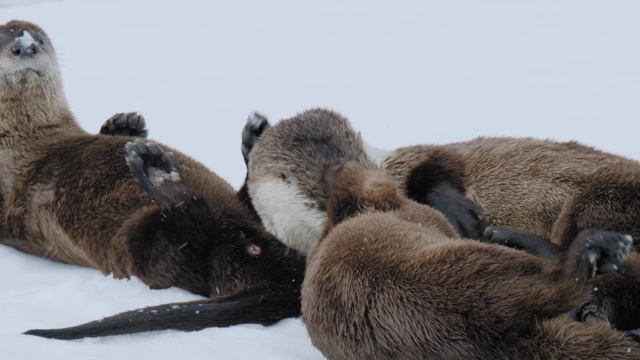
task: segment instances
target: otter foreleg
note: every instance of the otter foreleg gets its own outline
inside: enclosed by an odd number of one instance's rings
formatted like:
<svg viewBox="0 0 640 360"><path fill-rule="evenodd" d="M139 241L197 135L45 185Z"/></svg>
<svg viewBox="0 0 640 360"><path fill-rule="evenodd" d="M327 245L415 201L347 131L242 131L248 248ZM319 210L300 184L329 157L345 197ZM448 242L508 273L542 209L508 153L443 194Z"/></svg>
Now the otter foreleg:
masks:
<svg viewBox="0 0 640 360"><path fill-rule="evenodd" d="M640 327L640 296L640 255L633 251L624 262L610 265L619 268L619 271L605 274L594 279L591 283L591 300L577 309L573 316L575 320L589 322L600 321L612 324L619 330L634 330ZM484 241L507 246L525 251L536 256L556 261L563 259L570 254L572 250L563 251L561 247L534 235L514 228L506 227L488 227L485 231L485 237ZM597 230L583 230L575 238L570 249L574 249L587 245L585 239L594 238L607 239L624 238L629 240L630 236L614 232ZM632 337L639 339L640 330L635 330L638 332Z"/></svg>
<svg viewBox="0 0 640 360"><path fill-rule="evenodd" d="M485 229L483 241L489 243L493 243L517 249L522 250L535 256L554 261L558 261L562 255L563 251L560 247L547 240L530 233L508 226L490 226Z"/></svg>
<svg viewBox="0 0 640 360"><path fill-rule="evenodd" d="M256 112L252 112L254 113L250 114L244 127L242 133L242 143L241 147L243 156L244 157L245 165L248 165L249 159L249 155L253 147L259 138L266 129L270 127L268 119L264 116Z"/></svg>
<svg viewBox="0 0 640 360"><path fill-rule="evenodd" d="M426 150L425 159L412 170L405 183L407 197L420 203L433 207L442 213L453 226L457 233L462 237L474 239L479 239L481 235L482 211L474 202L465 196L464 175L464 162L457 156L443 151L430 149Z"/></svg>
<svg viewBox="0 0 640 360"><path fill-rule="evenodd" d="M598 277L591 282L591 301L580 308L577 312L576 316L578 320L590 322L595 321L603 321L611 324L620 330L634 330L640 328L640 256L637 252L633 251L621 265L619 271L614 273L608 274Z"/></svg>
<svg viewBox="0 0 640 360"><path fill-rule="evenodd" d="M252 112L249 116L245 125L242 131L242 141L241 148L245 164L248 169L249 155L254 145L265 130L270 127L268 119L264 116L256 112ZM254 207L248 192L247 179L248 181L248 170L242 187L238 190L237 195L241 202L250 210L256 221L261 222L261 220Z"/></svg>

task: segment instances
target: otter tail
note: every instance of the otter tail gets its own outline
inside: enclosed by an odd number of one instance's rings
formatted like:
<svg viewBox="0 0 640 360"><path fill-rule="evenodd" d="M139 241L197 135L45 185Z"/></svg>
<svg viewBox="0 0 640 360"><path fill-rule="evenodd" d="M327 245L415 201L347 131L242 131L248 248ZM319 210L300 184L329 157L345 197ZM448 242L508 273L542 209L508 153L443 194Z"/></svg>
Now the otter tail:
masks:
<svg viewBox="0 0 640 360"><path fill-rule="evenodd" d="M211 327L226 327L234 325L250 323L254 324L271 325L285 318L300 316L300 302L298 293L279 292L264 292L239 295L222 300L211 299L191 302L167 304L139 309L125 312L102 319L71 327L56 329L42 329L28 330L25 334L54 339L69 340L79 339L87 337L98 337L129 334L142 332L164 330L196 331Z"/></svg>

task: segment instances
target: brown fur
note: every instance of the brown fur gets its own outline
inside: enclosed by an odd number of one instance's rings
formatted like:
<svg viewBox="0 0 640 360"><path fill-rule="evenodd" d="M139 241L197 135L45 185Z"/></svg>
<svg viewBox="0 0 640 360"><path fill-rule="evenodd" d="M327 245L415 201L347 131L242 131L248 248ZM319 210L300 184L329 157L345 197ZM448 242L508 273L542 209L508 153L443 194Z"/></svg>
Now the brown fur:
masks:
<svg viewBox="0 0 640 360"><path fill-rule="evenodd" d="M382 155L378 160L399 182L409 198L442 211L453 224L456 217L477 211L463 202L470 201L478 205L477 212L482 215L480 226L512 226L553 242L561 252L567 249L580 231L591 229L606 230L629 234L640 240L640 163L573 142L562 143L524 138L478 138L470 141L444 145L422 145L400 148ZM326 187L318 183L320 167L302 172L297 168L341 158L366 163L371 161L370 153L362 154L365 145L344 116L328 110L312 109L277 123L265 130L250 152L246 187L257 212L267 227L285 242L290 239L306 245L298 245L299 249L310 249L320 233L320 228L292 235L285 226L275 226L282 203L271 191L258 191L266 182L284 184L296 196L290 196L289 202L296 202L310 211L296 211L287 218L290 223L302 223L319 227L318 222L307 221L312 209L322 209L328 195ZM593 280L593 299L580 311L595 307L595 318L610 322L621 330L640 328L640 263L627 260L619 273L606 275ZM313 141L319 128L325 138L354 139L350 142L336 140L330 144ZM295 157L286 151L296 146ZM351 151L340 147L352 147Z"/></svg>
<svg viewBox="0 0 640 360"><path fill-rule="evenodd" d="M586 275L580 271L580 251L587 252L587 247L570 253L564 262L557 264L505 247L460 239L445 218L436 211L403 198L395 182L382 172L360 164L347 164L329 197L326 234L310 253L302 293L303 318L313 343L328 359L621 359L640 359L640 345L602 323L576 323L562 315L585 301L587 296Z"/></svg>
<svg viewBox="0 0 640 360"><path fill-rule="evenodd" d="M434 166L438 169L442 152L463 164L464 172L462 178L466 196L482 209L483 221L487 226L511 226L552 242L561 250L569 248L580 231L588 229L615 231L632 235L636 239L640 239L640 166L636 161L603 152L575 142L559 143L550 141L522 138L478 138L467 142L435 146L421 145L396 149L385 160L385 167L401 182L410 198L423 202L429 191L423 184L428 182ZM623 264L622 272L601 277L594 281L593 303L584 306L597 306L595 317L591 310L583 308L578 318L590 317L610 322L620 329L632 329L640 327L640 263L629 261Z"/></svg>
<svg viewBox="0 0 640 360"><path fill-rule="evenodd" d="M338 114L328 111L308 111L301 115L279 123L266 130L248 156L251 160L248 165L248 179L245 187L248 191L252 203L266 228L286 244L306 255L320 234L325 216L328 193L318 169L322 169L332 162L341 159L348 159L356 161L372 162L367 156L360 135L356 133L345 119ZM288 204L296 204L294 208L284 208Z"/></svg>
<svg viewBox="0 0 640 360"><path fill-rule="evenodd" d="M594 228L628 233L635 237L640 237L640 225L636 220L640 210L640 189L640 167L638 162L610 154L573 142L564 143L524 138L478 138L470 141L436 146L423 145L400 148L392 152L385 160L385 167L406 186L406 192L417 197L426 190L421 182L432 175L426 170L433 164L444 162L437 157L444 153L461 163L464 172L462 177L467 196L481 207L485 223L494 226L509 225L551 240L555 244L567 247L580 229Z"/></svg>
<svg viewBox="0 0 640 360"><path fill-rule="evenodd" d="M182 202L173 204L155 203L134 179L125 160L125 145L132 138L89 135L80 129L67 107L55 54L50 40L40 27L26 22L12 21L0 27L0 157L2 208L0 242L35 255L58 261L93 267L117 277L137 276L154 288L177 286L205 296L228 296L259 288L298 291L290 284L301 278L304 261L265 231L252 219L252 215L239 201L230 185L196 161L173 150L185 184L180 189ZM27 32L37 41L33 44L21 42ZM34 52L16 51L17 47L35 46Z"/></svg>

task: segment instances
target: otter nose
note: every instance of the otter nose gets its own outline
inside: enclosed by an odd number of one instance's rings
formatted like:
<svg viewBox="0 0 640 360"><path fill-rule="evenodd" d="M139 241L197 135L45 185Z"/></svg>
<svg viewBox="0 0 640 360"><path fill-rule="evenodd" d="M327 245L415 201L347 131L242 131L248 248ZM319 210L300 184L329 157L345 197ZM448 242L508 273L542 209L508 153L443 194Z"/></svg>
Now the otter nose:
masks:
<svg viewBox="0 0 640 360"><path fill-rule="evenodd" d="M26 45L22 42L17 42L12 48L12 53L16 56L23 57L27 57L35 55L37 52L37 45L36 43L32 43L28 45Z"/></svg>

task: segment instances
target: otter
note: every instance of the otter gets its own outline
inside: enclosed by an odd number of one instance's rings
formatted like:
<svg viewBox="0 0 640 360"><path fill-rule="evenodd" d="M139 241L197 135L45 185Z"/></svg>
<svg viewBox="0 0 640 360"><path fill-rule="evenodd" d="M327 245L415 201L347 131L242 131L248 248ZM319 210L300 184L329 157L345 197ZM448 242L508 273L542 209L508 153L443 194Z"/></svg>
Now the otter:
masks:
<svg viewBox="0 0 640 360"><path fill-rule="evenodd" d="M257 113L251 114L243 130L243 154L247 162L247 177L243 187L252 206L267 229L282 241L304 254L308 254L319 235L326 217L327 189L317 169L335 160L349 160L365 163L382 163L385 153L365 143L360 134L355 131L346 118L335 112L323 109L312 109L270 126L266 117ZM426 203L442 212L446 216L460 235L475 238L481 234L479 225L481 212L474 202L466 198L461 188L447 185L457 179L442 178L438 191L431 191Z"/></svg>
<svg viewBox="0 0 640 360"><path fill-rule="evenodd" d="M284 245L257 223L229 184L198 162L168 147L142 139L123 136L90 135L79 127L67 105L54 49L51 40L39 26L28 22L14 20L0 26L0 206L0 242L30 254L57 261L91 267L118 278L138 277L152 288L179 287L200 295L216 299L219 303L242 296L252 297L275 292L297 295L304 270L304 258ZM296 316L300 308L283 302L279 314L271 310L261 313L261 307L256 307L254 316L272 322L279 316ZM137 128L132 118L124 122L124 127ZM242 322L247 315L236 318ZM226 325L235 323L230 318Z"/></svg>
<svg viewBox="0 0 640 360"><path fill-rule="evenodd" d="M326 221L327 204L332 173L324 170L336 162L350 161L369 166L384 164L384 154L365 144L346 119L337 113L321 109L313 109L271 126L266 118L258 114L251 114L243 131L243 154L248 161L247 180L243 186L244 195L243 199L257 210L256 215L262 218L267 228L290 245L307 254L321 235ZM88 336L101 336L151 330L174 329L199 329L208 326L206 321L187 310L174 313L170 304L165 306L135 310L78 326L49 332L53 336L73 338ZM415 200L426 203L441 211L452 224L457 233L471 233L481 222L482 210L467 197L463 169L453 156L440 152L441 163L438 172L434 173L429 183L430 192ZM603 275L591 280L593 287L592 298L599 298L616 303L617 295L627 293L630 300L620 313L635 314L634 299L640 298L632 295L633 283L630 288L614 289L610 293L598 292L598 287L606 289L607 284L597 285L601 278L616 276L626 277L631 281L638 267L638 263L627 260L620 267L622 271ZM633 320L623 327L630 336L638 336ZM157 321L154 317L166 312L170 314ZM139 329L130 325L135 322L145 322ZM287 299L295 303L300 300L296 297ZM597 309L608 310L598 305Z"/></svg>
<svg viewBox="0 0 640 360"><path fill-rule="evenodd" d="M424 145L404 147L389 151L373 151L342 115L326 109L311 109L267 127L265 116L251 115L243 132L244 152L248 153L248 172L245 187L253 206L267 229L288 245L307 255L321 232L326 218L328 190L318 169L337 159L379 164L398 181L407 197L441 211L461 236L517 246L543 257L553 260L565 253L580 231L591 229L616 231L640 238L640 163L574 142L564 143L526 138L479 138L465 142L443 145ZM625 263L621 267L621 271L596 278L592 282L592 297L575 315L578 320L609 322L622 331L640 328L640 269L636 263ZM483 227L488 227L486 240L480 234Z"/></svg>
<svg viewBox="0 0 640 360"><path fill-rule="evenodd" d="M310 253L302 289L302 314L312 342L328 359L569 359L640 359L640 344L603 323L582 323L573 321L564 314L585 301L588 295L588 280L599 274L614 271L628 254L631 261L640 262L637 252L629 255L632 243L631 236L608 231L590 230L581 231L560 262L554 262L499 245L461 239L443 215L434 209L407 199L394 179L380 168L357 162L329 166L326 177L330 194L326 206L327 219L321 236Z"/></svg>

